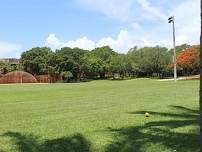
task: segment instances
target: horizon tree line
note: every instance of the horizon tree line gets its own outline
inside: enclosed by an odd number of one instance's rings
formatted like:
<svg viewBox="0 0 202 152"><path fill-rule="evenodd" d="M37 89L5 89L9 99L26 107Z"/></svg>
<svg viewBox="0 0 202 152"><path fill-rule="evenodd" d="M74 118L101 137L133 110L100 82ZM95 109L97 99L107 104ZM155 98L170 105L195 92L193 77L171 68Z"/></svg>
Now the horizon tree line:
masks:
<svg viewBox="0 0 202 152"><path fill-rule="evenodd" d="M173 75L173 62L172 60L173 50L168 48L159 46L138 48L136 47L132 48L125 54L121 54L116 52L108 46L104 46L96 48L91 51L78 48L74 48L66 47L58 49L54 52L50 48L46 47L36 47L26 51L21 54L20 64L16 66L10 65L6 63L0 62L0 73L5 74L8 72L16 70L22 70L30 73L36 76L39 75L48 75L59 79L65 82L72 81L70 80L79 81L88 78L111 78L115 79L118 78L123 79L127 77L168 77ZM184 75L199 74L199 64L200 46L196 45L192 46L187 44L184 44L176 47L177 54L178 70L178 75Z"/></svg>

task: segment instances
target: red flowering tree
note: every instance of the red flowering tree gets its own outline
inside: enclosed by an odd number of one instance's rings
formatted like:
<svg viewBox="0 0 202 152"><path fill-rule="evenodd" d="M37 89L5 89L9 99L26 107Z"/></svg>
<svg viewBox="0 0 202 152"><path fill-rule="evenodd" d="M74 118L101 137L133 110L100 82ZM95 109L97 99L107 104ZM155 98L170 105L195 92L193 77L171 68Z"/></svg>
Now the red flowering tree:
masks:
<svg viewBox="0 0 202 152"><path fill-rule="evenodd" d="M193 46L178 54L177 59L177 63L178 69L182 69L180 70L184 72L183 73L187 75L192 74L199 74L199 62L200 50L200 46L196 45L198 46Z"/></svg>
<svg viewBox="0 0 202 152"><path fill-rule="evenodd" d="M177 67L178 73L181 73L182 75L199 74L199 62L200 50L200 46L198 45L194 45L196 46L190 46L192 47L188 48L185 50L177 54ZM166 66L166 70L170 72L172 72L174 67L173 64L170 64Z"/></svg>

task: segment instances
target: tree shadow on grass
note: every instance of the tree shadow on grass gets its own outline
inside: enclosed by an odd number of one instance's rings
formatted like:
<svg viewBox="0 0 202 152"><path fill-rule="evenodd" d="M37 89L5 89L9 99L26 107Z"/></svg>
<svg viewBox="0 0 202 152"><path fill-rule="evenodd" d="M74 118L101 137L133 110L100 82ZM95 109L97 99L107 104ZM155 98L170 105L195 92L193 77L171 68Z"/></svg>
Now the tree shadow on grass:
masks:
<svg viewBox="0 0 202 152"><path fill-rule="evenodd" d="M199 152L199 131L197 131L197 127L199 123L199 111L191 109L185 107L175 106L171 106L171 108L175 108L178 112L177 113L155 112L149 111L151 118L144 118L148 120L146 124L141 126L130 126L132 127L118 129L108 128L108 130L115 134L116 140L106 147L106 152L154 152L158 151L161 152L165 151L176 152ZM151 121L150 119L157 115L164 117L169 117L169 121L165 119L161 121ZM144 116L145 111L140 111L136 112L130 112L136 115L140 114ZM193 130L185 130L179 127L189 127L190 125ZM175 129L181 129L180 130Z"/></svg>
<svg viewBox="0 0 202 152"><path fill-rule="evenodd" d="M117 129L109 128L106 130L113 133L116 137L112 143L106 146L106 152L199 152L199 131L196 130L198 125L199 117L199 111L179 106L172 106L170 107L176 109L177 113L156 112L148 111L152 116L148 118L147 123L141 126L131 126L127 128L123 128ZM40 137L32 135L24 135L20 133L14 132L8 132L2 135L3 136L10 137L13 141L13 142L17 147L17 152L91 152L91 144L80 134L76 134L72 136L64 137L56 139L41 141ZM136 112L130 112L130 114L144 116L145 111L138 111ZM161 116L163 120L159 121L152 121L151 118L156 116ZM193 130L189 130L190 128L189 127L193 128ZM187 126L189 129L187 131Z"/></svg>
<svg viewBox="0 0 202 152"><path fill-rule="evenodd" d="M17 147L17 150L20 152L91 152L90 147L91 146L89 142L80 134L77 134L73 136L60 138L51 140L46 140L42 143L40 142L40 138L31 134L29 135L23 135L19 133L15 132L8 132L2 135L4 136L11 137L14 143Z"/></svg>

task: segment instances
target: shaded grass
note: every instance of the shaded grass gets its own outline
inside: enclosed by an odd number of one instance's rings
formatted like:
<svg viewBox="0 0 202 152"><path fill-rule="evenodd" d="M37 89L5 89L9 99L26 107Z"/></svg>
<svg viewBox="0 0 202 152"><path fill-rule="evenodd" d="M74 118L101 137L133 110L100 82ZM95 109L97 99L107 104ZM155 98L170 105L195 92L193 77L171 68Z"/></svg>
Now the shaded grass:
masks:
<svg viewBox="0 0 202 152"><path fill-rule="evenodd" d="M32 135L33 134L27 135L23 135L19 133L13 132L8 132L2 135L14 138L14 142L17 146L18 151L23 152L90 152L90 144L81 134L77 134L73 136L69 137L57 138L59 139L46 140L42 143L38 142L40 141L39 137Z"/></svg>
<svg viewBox="0 0 202 152"><path fill-rule="evenodd" d="M117 138L113 143L107 146L107 152L123 152L121 151L128 152L143 152L147 151L151 152L160 151L193 152L200 152L199 145L199 133L198 135L199 130L193 130L189 132L182 132L185 127L190 126L198 126L199 120L198 110L194 110L187 108L179 106L171 106L177 109L178 113L153 112L151 111L149 112L153 117L157 115L165 117L172 117L173 120L157 121L153 121L146 123L142 126L131 126L126 128L116 129L109 128L109 130L115 134ZM144 114L144 111L139 111L137 112L133 112L130 114ZM176 132L175 129L179 129ZM194 129L196 128L191 128Z"/></svg>
<svg viewBox="0 0 202 152"><path fill-rule="evenodd" d="M197 152L199 147L198 140L198 99L199 81L163 82L159 82L147 79L139 79L135 80L113 81L103 80L72 84L57 84L17 85L0 85L0 151L10 152L41 152L54 150L55 152L84 151L95 151L102 152L107 151L118 152L120 151L127 152L131 151L148 152L154 151L171 152L175 150L184 152L189 151ZM144 114L146 111L151 113L151 117L145 119ZM75 145L72 142L76 140ZM23 145L25 146L24 151L23 150Z"/></svg>

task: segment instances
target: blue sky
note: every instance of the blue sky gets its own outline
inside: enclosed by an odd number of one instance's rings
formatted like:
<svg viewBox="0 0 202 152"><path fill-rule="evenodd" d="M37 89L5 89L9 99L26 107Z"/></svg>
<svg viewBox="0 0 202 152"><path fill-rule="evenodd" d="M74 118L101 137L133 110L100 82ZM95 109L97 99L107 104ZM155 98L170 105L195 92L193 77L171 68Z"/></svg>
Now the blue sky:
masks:
<svg viewBox="0 0 202 152"><path fill-rule="evenodd" d="M109 45L116 51L122 53L126 53L131 47L136 46L140 47L160 45L168 47L172 47L172 28L167 22L167 18L171 15L175 15L176 19L176 24L177 44L187 43L194 44L199 43L200 25L200 0L123 0L41 0L7 0L0 2L0 19L1 23L0 30L0 57L19 57L22 52L33 47L40 46L46 46L50 47L54 50L65 46L74 47L78 47L86 49L91 49L105 45Z"/></svg>

